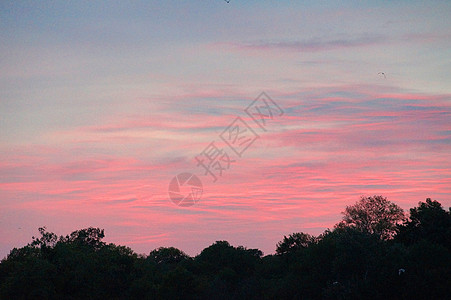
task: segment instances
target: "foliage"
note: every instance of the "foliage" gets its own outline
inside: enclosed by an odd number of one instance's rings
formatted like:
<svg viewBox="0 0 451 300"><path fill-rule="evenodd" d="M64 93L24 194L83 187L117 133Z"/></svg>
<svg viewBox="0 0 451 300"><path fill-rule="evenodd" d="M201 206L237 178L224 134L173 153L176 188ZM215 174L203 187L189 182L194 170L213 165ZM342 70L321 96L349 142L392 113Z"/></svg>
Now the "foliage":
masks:
<svg viewBox="0 0 451 300"><path fill-rule="evenodd" d="M59 237L42 227L38 229L40 236L32 238L32 242L21 248L14 248L0 264L0 299L448 299L451 292L451 255L450 244L451 220L450 211L445 211L439 202L428 199L410 210L410 217L401 224L397 224L403 215L399 208L382 197L362 198L356 205L347 208L344 220L317 237L304 233L294 233L284 237L277 245L276 254L264 256L260 250L232 246L226 241L218 241L203 250L195 257L191 257L179 249L171 247L160 247L145 255L137 255L129 247L103 243L104 231L98 228L88 228L75 231L68 235Z"/></svg>
<svg viewBox="0 0 451 300"><path fill-rule="evenodd" d="M431 243L441 244L451 250L451 210L445 211L440 203L427 198L425 202L419 202L419 206L410 209L410 215L409 220L406 220L402 226L399 226L399 233L397 238L408 244L418 243L419 241L424 240Z"/></svg>
<svg viewBox="0 0 451 300"><path fill-rule="evenodd" d="M291 253L304 249L317 242L317 238L308 234L300 232L302 233L293 233L288 236L284 236L283 240L277 244L276 253L280 255Z"/></svg>
<svg viewBox="0 0 451 300"><path fill-rule="evenodd" d="M353 227L360 231L375 235L384 240L392 238L396 234L397 224L403 221L405 217L403 210L397 205L387 200L385 197L376 195L375 196L363 197L355 204L351 206L347 206L345 210L343 220L342 222L338 224L338 227L348 226Z"/></svg>

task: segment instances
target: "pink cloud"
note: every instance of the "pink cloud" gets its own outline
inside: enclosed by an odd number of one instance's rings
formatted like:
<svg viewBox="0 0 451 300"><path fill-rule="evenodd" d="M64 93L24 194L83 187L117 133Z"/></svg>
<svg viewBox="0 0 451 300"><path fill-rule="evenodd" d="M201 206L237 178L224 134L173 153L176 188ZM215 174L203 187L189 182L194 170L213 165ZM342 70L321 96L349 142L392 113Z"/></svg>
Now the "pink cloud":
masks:
<svg viewBox="0 0 451 300"><path fill-rule="evenodd" d="M275 243L285 235L295 231L305 231L317 234L338 221L345 206L354 203L361 195L382 194L407 209L427 197L435 198L450 207L451 182L449 114L448 95L432 96L389 91L377 93L377 89L349 85L338 90L329 87L322 90L282 94L272 96L286 110L282 118L273 121L267 132L263 132L247 119L262 137L240 158L234 157L236 161L215 184L192 159L213 140L219 140L220 133L250 101L228 102L224 114L199 111L195 114L182 113L189 105L171 115L163 110L149 119L143 116L123 116L100 121L96 124L51 132L49 142L42 145L26 145L2 151L0 193L2 198L15 200L0 203L2 211L11 216L18 213L33 221L28 230L34 234L37 226L47 225L51 229L65 230L61 234L86 226L99 226L107 229L107 237L112 242L129 245L138 251L147 253L158 246L178 246L193 255L219 238L229 239L233 243L262 248L267 254L275 250ZM181 209L169 201L167 191L170 178L183 171L193 172L203 181L204 195L197 206ZM208 109L220 112L218 101ZM7 232L6 239L12 241L14 234ZM152 135L157 131L164 132L161 136ZM208 98L216 93L207 93Z"/></svg>

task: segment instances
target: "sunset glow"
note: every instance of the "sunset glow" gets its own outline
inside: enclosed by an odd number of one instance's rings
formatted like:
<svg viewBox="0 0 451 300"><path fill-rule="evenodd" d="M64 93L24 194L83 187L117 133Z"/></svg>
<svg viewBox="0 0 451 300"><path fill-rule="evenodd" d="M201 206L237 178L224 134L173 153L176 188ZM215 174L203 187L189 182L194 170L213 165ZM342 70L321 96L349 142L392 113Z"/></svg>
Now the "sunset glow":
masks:
<svg viewBox="0 0 451 300"><path fill-rule="evenodd" d="M274 253L276 243L289 233L301 231L316 235L338 223L343 210L364 195L383 195L406 210L429 197L438 201L446 208L451 207L451 18L451 3L437 2L432 5L418 1L380 2L350 2L346 4L316 2L215 0L211 1L81 2L1 2L0 10L0 255L3 259L13 247L26 245L41 225L58 234L67 234L77 229L93 226L105 229L106 241L129 246L138 253L147 253L160 246L174 246L192 255L218 240L260 249L266 254ZM202 197L193 207L179 207L169 200L168 185L172 178L183 171L196 174L203 183ZM215 182L198 166L195 158L214 140L235 160ZM239 116L260 136L239 158L219 136ZM264 91L283 111L283 115L275 117L264 132L244 111Z"/></svg>

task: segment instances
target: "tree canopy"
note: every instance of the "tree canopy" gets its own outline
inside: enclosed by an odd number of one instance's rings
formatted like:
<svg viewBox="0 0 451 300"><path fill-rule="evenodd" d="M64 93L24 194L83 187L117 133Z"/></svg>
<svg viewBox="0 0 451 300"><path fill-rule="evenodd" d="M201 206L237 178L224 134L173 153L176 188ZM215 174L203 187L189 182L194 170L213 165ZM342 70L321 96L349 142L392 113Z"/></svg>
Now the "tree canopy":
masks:
<svg viewBox="0 0 451 300"><path fill-rule="evenodd" d="M313 244L317 241L317 238L311 235L304 233L300 232L302 233L295 233L291 234L287 237L288 236L284 236L283 240L277 244L276 253L280 255L282 254L286 254L295 252L308 247Z"/></svg>
<svg viewBox="0 0 451 300"><path fill-rule="evenodd" d="M375 235L382 239L388 239L393 237L396 232L398 223L402 222L405 218L403 210L397 205L389 201L384 197L376 194L375 196L363 197L355 204L347 207L343 213L344 215L342 222L337 226L350 226L355 228L360 231Z"/></svg>
<svg viewBox="0 0 451 300"><path fill-rule="evenodd" d="M0 299L449 299L451 283L451 210L446 211L439 202L428 199L410 210L410 215L406 219L398 207L384 198L377 196L361 199L357 204L346 208L345 218L333 228L318 236L314 236L301 232L296 232L284 237L276 246L276 254L264 256L260 249L249 249L243 246L236 247L225 241L217 241L193 257L174 247L160 247L150 251L148 255L138 255L129 247L104 243L104 230L91 227L75 231L65 236L58 236L44 227L38 228L39 234L27 246L13 249L0 263Z"/></svg>

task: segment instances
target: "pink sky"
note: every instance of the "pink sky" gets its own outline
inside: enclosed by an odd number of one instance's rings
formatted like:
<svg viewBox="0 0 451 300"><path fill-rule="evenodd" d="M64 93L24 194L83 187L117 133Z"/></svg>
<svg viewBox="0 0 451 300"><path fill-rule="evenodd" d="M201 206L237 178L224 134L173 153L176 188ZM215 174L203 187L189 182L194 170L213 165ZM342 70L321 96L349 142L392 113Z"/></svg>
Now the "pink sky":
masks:
<svg viewBox="0 0 451 300"><path fill-rule="evenodd" d="M283 1L277 7L269 2L218 1L206 4L199 0L181 4L175 1L109 5L91 4L59 4L52 8L44 4L2 4L0 36L8 42L0 45L0 114L0 256L5 257L11 248L25 245L42 225L59 235L90 226L105 228L106 241L129 246L139 253L148 253L158 246L175 246L193 256L217 240L227 240L232 244L261 249L266 254L274 253L276 242L292 232L320 233L338 222L345 207L357 201L361 196L380 194L407 210L429 197L451 207L451 79L449 3L436 2L426 7L419 2L401 2L396 4L322 5L313 3L295 4ZM221 142L219 135L239 115L261 136L239 158L222 143L234 162L216 182L203 175L194 158L212 141ZM182 208L172 203L168 195L168 183L180 172L193 172L203 181L203 196L195 206ZM264 90L285 111L263 131L242 111Z"/></svg>

